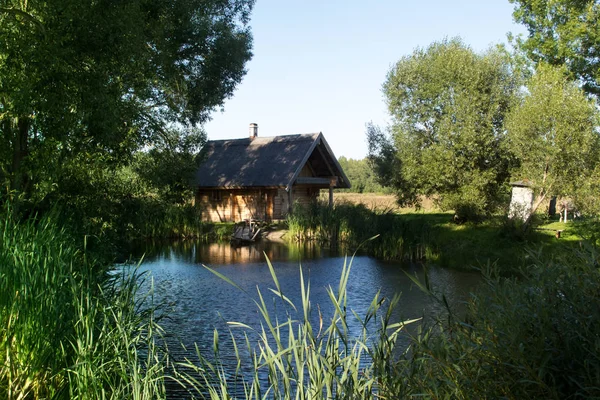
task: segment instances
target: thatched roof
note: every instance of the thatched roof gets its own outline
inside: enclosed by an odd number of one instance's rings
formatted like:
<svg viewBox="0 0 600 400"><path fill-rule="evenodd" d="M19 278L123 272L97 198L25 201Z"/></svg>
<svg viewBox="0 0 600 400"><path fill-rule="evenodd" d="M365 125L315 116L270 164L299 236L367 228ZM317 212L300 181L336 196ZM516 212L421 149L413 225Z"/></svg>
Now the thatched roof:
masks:
<svg viewBox="0 0 600 400"><path fill-rule="evenodd" d="M196 174L196 184L201 187L208 188L221 188L276 187L289 188L294 184L302 169L308 162L316 177L338 177L337 187L345 188L350 187L349 182L332 152L321 133L263 137L228 140L217 140L207 142L203 150L205 160L200 167Z"/></svg>

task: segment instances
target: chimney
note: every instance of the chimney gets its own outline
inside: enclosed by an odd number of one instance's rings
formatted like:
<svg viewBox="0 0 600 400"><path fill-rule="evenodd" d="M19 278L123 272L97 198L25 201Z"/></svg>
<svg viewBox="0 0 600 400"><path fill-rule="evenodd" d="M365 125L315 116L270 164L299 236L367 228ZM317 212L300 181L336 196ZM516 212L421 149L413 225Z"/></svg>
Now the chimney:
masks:
<svg viewBox="0 0 600 400"><path fill-rule="evenodd" d="M251 140L256 139L254 138L258 137L258 124L254 123L250 123L249 128L249 136Z"/></svg>

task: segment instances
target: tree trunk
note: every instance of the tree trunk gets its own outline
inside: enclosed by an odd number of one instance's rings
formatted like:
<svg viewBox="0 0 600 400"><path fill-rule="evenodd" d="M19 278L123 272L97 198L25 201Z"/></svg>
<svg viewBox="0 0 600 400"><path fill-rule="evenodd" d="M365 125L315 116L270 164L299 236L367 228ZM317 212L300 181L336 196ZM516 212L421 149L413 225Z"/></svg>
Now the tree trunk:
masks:
<svg viewBox="0 0 600 400"><path fill-rule="evenodd" d="M533 216L541 204L544 200L548 193L550 188L546 190L542 189L536 200L534 202L532 206L530 214L524 222L523 227L523 231L527 230L529 227Z"/></svg>
<svg viewBox="0 0 600 400"><path fill-rule="evenodd" d="M0 135L2 138L2 158L0 168L0 177L2 186L3 186L1 195L7 194L9 192L12 185L11 170L12 172L11 166L6 162L9 161L5 158L9 153L12 149L12 138L13 136L11 126L11 120L8 118L6 118L1 121L0 130L1 128Z"/></svg>
<svg viewBox="0 0 600 400"><path fill-rule="evenodd" d="M13 201L13 212L18 215L20 208L20 203L22 199L28 197L27 189L28 177L24 163L29 155L28 143L30 124L30 119L26 117L18 117L16 125L16 130L14 124L12 131L12 152L13 150L11 189Z"/></svg>

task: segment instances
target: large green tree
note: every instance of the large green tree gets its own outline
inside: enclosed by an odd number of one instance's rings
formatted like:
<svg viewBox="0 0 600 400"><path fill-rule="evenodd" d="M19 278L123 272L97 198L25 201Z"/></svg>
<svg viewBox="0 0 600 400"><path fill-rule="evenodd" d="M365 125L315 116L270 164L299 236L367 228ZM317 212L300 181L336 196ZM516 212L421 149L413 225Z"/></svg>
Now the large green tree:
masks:
<svg viewBox="0 0 600 400"><path fill-rule="evenodd" d="M599 121L596 106L576 84L567 80L563 69L541 63L527 85L527 90L520 105L512 110L506 120L508 149L516 158L518 165L513 173L514 179L529 180L535 189L536 195L532 212L536 211L540 204L551 195L564 195L573 197L590 194L581 190L590 186L591 182L598 178L593 176L593 170L598 160L599 136L596 130ZM598 197L596 192L592 197Z"/></svg>
<svg viewBox="0 0 600 400"><path fill-rule="evenodd" d="M245 63L251 58L251 35L247 24L254 0L135 0L121 1L101 0L92 2L79 0L32 1L0 0L0 158L0 178L4 187L13 194L28 197L50 190L68 174L87 168L85 164L73 165L78 160L89 160L109 166L128 162L135 151L144 148L176 148L209 117L210 112L224 103L245 74ZM195 135L200 141L203 135Z"/></svg>
<svg viewBox="0 0 600 400"><path fill-rule="evenodd" d="M527 37L518 41L519 47L536 63L542 61L555 66L562 65L566 66L572 78L580 80L585 91L596 96L600 96L600 3L596 0L509 0L515 5L514 18L517 22L524 24L528 30Z"/></svg>
<svg viewBox="0 0 600 400"><path fill-rule="evenodd" d="M457 38L434 43L425 49L417 49L411 55L404 57L392 67L383 86L383 90L393 122L388 136L372 126L367 130L370 152L369 157L382 179L395 187L401 203L414 204L422 195L437 198L442 208L455 210L459 219L479 216L494 210L503 192L502 187L508 177L508 163L501 146L504 118L514 100L519 83L511 68L509 57L501 49L492 49L483 54L477 54Z"/></svg>

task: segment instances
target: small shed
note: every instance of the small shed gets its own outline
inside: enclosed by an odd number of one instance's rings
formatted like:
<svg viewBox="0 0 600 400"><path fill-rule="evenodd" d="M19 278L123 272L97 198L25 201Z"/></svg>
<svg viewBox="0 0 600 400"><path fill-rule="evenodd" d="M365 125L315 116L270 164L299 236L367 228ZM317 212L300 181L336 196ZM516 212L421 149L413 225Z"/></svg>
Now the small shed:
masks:
<svg viewBox="0 0 600 400"><path fill-rule="evenodd" d="M258 137L258 126L251 123L249 137L240 139L208 141L203 149L204 161L196 172L195 183L197 188L196 205L202 208L202 220L214 222L237 221L249 219L265 220L282 219L290 212L293 204L297 202L306 204L316 200L321 189L329 189L329 202L333 203L333 188L350 188L350 183L325 139L322 133L301 134L270 137Z"/></svg>
<svg viewBox="0 0 600 400"><path fill-rule="evenodd" d="M525 180L519 181L511 182L512 190L512 194L509 209L509 218L514 219L519 219L526 222L530 217L534 199L534 194L532 182Z"/></svg>

